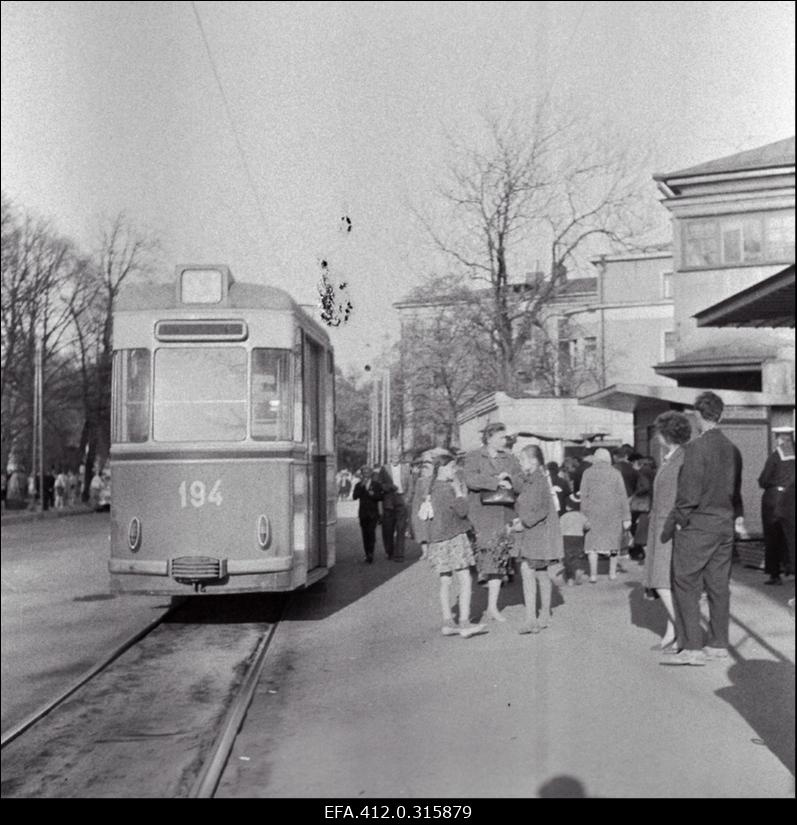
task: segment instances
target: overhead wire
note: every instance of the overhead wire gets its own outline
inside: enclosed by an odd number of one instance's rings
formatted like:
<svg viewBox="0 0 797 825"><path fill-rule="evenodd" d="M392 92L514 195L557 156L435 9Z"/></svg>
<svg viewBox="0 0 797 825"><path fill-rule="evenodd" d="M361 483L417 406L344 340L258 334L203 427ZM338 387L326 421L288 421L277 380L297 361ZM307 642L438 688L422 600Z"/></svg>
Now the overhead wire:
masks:
<svg viewBox="0 0 797 825"><path fill-rule="evenodd" d="M255 184L253 175L246 156L241 139L224 86L205 31L196 3L192 0L191 5L206 51L217 86L223 102L229 126L233 135L243 169L253 195L257 211L264 229L268 234L268 222L263 204L257 188ZM284 268L278 254L273 250L268 250L270 256L276 257L278 263Z"/></svg>

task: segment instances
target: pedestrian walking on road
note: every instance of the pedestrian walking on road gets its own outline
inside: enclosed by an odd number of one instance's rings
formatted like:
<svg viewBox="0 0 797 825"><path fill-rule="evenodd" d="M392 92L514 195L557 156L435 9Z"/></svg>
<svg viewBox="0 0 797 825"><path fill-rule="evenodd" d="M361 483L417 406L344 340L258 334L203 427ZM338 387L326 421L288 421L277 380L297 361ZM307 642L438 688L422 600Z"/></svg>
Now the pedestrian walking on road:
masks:
<svg viewBox="0 0 797 825"><path fill-rule="evenodd" d="M765 544L765 571L769 577L764 583L768 585L781 585L781 572L794 573L788 550L788 529L783 518L784 508L782 499L786 497L789 486L794 484L795 476L795 455L793 438L794 430L790 427L777 427L772 430L776 440L776 448L768 457L758 481L760 487L764 490L761 502L761 512Z"/></svg>
<svg viewBox="0 0 797 825"><path fill-rule="evenodd" d="M678 479L675 504L665 524L660 538L662 542L673 540L672 561L672 582L679 653L664 660L661 664L704 665L707 658L726 658L729 641L730 574L735 530L745 535L741 494L742 459L739 449L718 429L724 406L720 397L712 392L703 392L697 398L694 405L699 436L685 446L682 466ZM704 587L707 593L709 612L709 629L708 644L704 650L700 611L700 596Z"/></svg>
<svg viewBox="0 0 797 825"><path fill-rule="evenodd" d="M505 424L494 422L486 425L482 435L483 447L467 453L464 462L464 477L468 490L469 518L474 528L476 547L476 564L480 580L488 582L488 606L482 620L506 621L499 611L498 602L502 582L508 571L511 560L512 541L507 530L515 516L514 506L515 498L522 488L522 471L516 457L506 450Z"/></svg>
<svg viewBox="0 0 797 825"><path fill-rule="evenodd" d="M442 453L435 456L428 497L421 505L420 518L428 524L428 560L440 579L440 602L443 615L442 635L469 637L485 631L484 625L470 622L471 592L472 588L470 568L475 562L472 546L467 534L471 526L467 517L468 511L467 488L456 473L455 457L449 453ZM454 574L458 585L458 623L454 622L451 601L451 587Z"/></svg>
<svg viewBox="0 0 797 825"><path fill-rule="evenodd" d="M67 477L62 467L55 477L54 486L54 501L55 509L63 509L66 503L67 491Z"/></svg>
<svg viewBox="0 0 797 825"><path fill-rule="evenodd" d="M353 499L359 501L358 514L361 530L366 563L373 563L374 551L376 539L376 527L380 520L379 503L382 499L383 495L381 487L376 479L377 473L368 466L364 466L361 470L361 476L354 488Z"/></svg>
<svg viewBox="0 0 797 825"><path fill-rule="evenodd" d="M554 567L562 558L564 553L557 506L541 449L536 445L528 445L522 449L519 455L519 462L524 474L522 487L516 503L516 513L524 530L514 535L517 554L519 558L526 615L525 620L519 632L523 634L534 634L549 626L551 614L550 609ZM539 621L536 612L537 591L539 587L541 603Z"/></svg>
<svg viewBox="0 0 797 825"><path fill-rule="evenodd" d="M685 444L691 439L691 425L686 415L675 411L669 411L659 415L654 422L658 437L664 448L662 465L653 482L652 505L649 517L648 540L645 561L645 585L648 590L655 590L667 613L667 624L659 645L659 650L676 652L675 616L672 593L671 575L672 553L672 541L663 541L661 535L665 523L675 504L678 478L683 462Z"/></svg>
<svg viewBox="0 0 797 825"><path fill-rule="evenodd" d="M383 492L382 513L382 532L384 548L388 558L396 562L403 562L408 518L408 509L407 502L411 502L411 476L409 463L402 461L398 451L393 451L389 463L380 467L377 480Z"/></svg>
<svg viewBox="0 0 797 825"><path fill-rule="evenodd" d="M592 465L584 473L580 488L581 510L586 520L587 531L585 542L585 551L589 561L590 583L597 582L598 555L609 556L609 580L617 579L618 556L624 540L625 531L629 529L631 516L626 488L622 475L611 463L611 455L607 449L599 447L591 457Z"/></svg>

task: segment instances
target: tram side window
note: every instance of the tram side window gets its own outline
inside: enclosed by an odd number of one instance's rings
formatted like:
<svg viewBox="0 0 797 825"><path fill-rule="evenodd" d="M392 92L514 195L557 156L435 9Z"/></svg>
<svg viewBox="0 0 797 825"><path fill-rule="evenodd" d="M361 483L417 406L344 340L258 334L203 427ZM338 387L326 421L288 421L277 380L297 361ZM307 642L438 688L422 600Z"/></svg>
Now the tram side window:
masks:
<svg viewBox="0 0 797 825"><path fill-rule="evenodd" d="M290 374L291 352L287 350L254 348L251 355L251 435L253 439L266 441L291 440L292 434L290 415Z"/></svg>
<svg viewBox="0 0 797 825"><path fill-rule="evenodd" d="M242 347L203 347L158 348L155 354L154 407L154 437L156 441L242 441L246 438L247 424L247 351Z"/></svg>
<svg viewBox="0 0 797 825"><path fill-rule="evenodd" d="M150 351L144 348L138 349L121 350L114 353L113 368L114 397L112 425L112 442L117 443L138 443L146 441L149 433L150 367Z"/></svg>

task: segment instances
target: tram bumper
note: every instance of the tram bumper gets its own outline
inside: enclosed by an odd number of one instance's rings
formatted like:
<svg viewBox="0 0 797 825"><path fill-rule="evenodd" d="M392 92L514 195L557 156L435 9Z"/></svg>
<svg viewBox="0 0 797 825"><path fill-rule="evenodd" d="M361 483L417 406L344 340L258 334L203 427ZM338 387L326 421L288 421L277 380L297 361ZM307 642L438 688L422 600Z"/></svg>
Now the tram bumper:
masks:
<svg viewBox="0 0 797 825"><path fill-rule="evenodd" d="M113 558L109 560L109 573L114 574L170 577L177 580L188 579L199 581L206 580L216 580L230 576L256 575L291 571L294 561L290 555L252 560L216 559L189 557L167 560L121 559ZM195 558L199 563L192 564Z"/></svg>

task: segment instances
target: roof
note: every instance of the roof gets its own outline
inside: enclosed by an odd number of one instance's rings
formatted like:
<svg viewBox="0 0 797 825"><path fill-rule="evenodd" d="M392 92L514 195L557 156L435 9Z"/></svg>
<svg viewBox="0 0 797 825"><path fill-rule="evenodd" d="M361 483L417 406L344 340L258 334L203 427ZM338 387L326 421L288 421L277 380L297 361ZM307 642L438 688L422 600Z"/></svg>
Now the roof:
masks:
<svg viewBox="0 0 797 825"><path fill-rule="evenodd" d="M194 312L219 308L299 310L299 306L288 293L281 289L271 286L233 281L229 286L227 300L221 304L187 305L178 302L174 283L160 284L132 284L124 286L118 295L115 305L115 311L153 309L166 309L191 308Z"/></svg>
<svg viewBox="0 0 797 825"><path fill-rule="evenodd" d="M795 327L795 265L793 264L778 273L731 296L695 314L699 327Z"/></svg>
<svg viewBox="0 0 797 825"><path fill-rule="evenodd" d="M692 407L695 400L704 389L683 387L635 384L615 384L578 399L580 405L609 409L621 412L632 413L639 407L652 403L673 404L685 407ZM711 390L720 396L726 406L773 406L794 407L794 398L790 396L776 396L770 393L730 390Z"/></svg>
<svg viewBox="0 0 797 825"><path fill-rule="evenodd" d="M670 376L678 376L690 373L723 372L746 372L759 369L764 362L776 356L783 343L776 340L769 342L752 342L742 335L732 340L724 340L722 344L696 349L682 354L676 359L654 365L654 370L661 375Z"/></svg>
<svg viewBox="0 0 797 825"><path fill-rule="evenodd" d="M653 175L653 179L659 181L665 181L669 179L764 169L786 166L795 166L795 136L786 139L734 154L669 173L658 173Z"/></svg>

